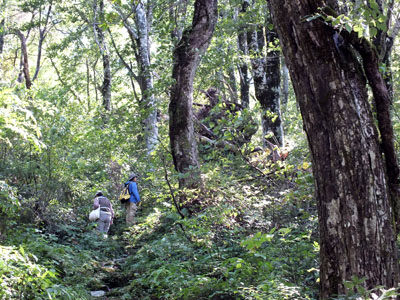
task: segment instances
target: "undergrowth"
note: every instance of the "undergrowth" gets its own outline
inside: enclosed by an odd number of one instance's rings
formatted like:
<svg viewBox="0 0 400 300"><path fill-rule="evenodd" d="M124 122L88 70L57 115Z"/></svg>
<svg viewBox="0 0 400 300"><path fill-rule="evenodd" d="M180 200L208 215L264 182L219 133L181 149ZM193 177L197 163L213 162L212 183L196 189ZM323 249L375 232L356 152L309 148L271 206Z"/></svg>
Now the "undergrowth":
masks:
<svg viewBox="0 0 400 300"><path fill-rule="evenodd" d="M268 176L255 175L251 167L244 165L240 168L228 169L226 162L219 166L213 162L213 166L207 164L203 176L205 188L201 191L185 191L185 203L181 203L181 217L173 204L171 192L176 193L164 184L156 189L142 189L144 202L138 212L137 224L129 228L124 225L122 210L114 203L118 213L107 240L96 234L94 226L86 221L86 212L79 210L49 227L43 226L20 226L4 234L0 255L1 273L0 296L4 299L91 299L90 291L105 290L108 299L135 299L148 300L197 299L317 299L318 259L317 225L315 207L312 195L312 178L306 167L296 171L282 164L269 165L274 175Z"/></svg>

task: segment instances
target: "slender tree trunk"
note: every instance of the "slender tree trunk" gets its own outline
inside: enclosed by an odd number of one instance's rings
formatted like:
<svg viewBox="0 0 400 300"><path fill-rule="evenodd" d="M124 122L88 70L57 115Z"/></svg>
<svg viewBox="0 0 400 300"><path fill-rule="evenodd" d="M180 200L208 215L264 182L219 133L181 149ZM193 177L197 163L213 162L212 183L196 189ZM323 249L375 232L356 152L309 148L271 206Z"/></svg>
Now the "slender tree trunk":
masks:
<svg viewBox="0 0 400 300"><path fill-rule="evenodd" d="M91 110L90 105L90 78L91 80L90 73L90 67L88 58L86 58L86 81L87 79L86 86L87 97L88 101L87 106L87 111L89 112Z"/></svg>
<svg viewBox="0 0 400 300"><path fill-rule="evenodd" d="M283 106L286 106L288 102L289 96L289 79L290 81L289 71L286 65L286 63L283 57L282 57L281 61L282 77L282 91L281 96L282 94L282 100L281 102Z"/></svg>
<svg viewBox="0 0 400 300"><path fill-rule="evenodd" d="M39 35L38 50L38 54L36 63L36 67L34 75L32 79L32 81L34 81L36 80L39 73L40 68L40 64L42 55L42 51L43 43L45 37L44 32L43 33L40 29Z"/></svg>
<svg viewBox="0 0 400 300"><path fill-rule="evenodd" d="M250 97L249 91L250 89L250 81L248 71L248 67L247 63L244 58L248 56L247 34L246 29L243 25L239 30L238 39L238 47L239 51L243 57L240 66L239 64L240 87L241 104L245 107L249 107ZM243 0L242 5L240 12L244 14L249 6L249 0ZM240 13L239 17L240 19Z"/></svg>
<svg viewBox="0 0 400 300"><path fill-rule="evenodd" d="M238 95L236 78L235 73L235 69L232 67L230 67L229 70L229 79L228 86L231 99L232 102L234 103L238 103Z"/></svg>
<svg viewBox="0 0 400 300"><path fill-rule="evenodd" d="M150 55L150 40L149 33L151 28L152 10L151 4L147 12L145 7L146 1L142 2L138 2L135 6L132 2L131 8L134 13L135 19L135 25L131 24L128 17L119 7L114 5L115 9L123 21L124 26L127 30L131 41L131 45L138 65L138 74L134 73L131 65L125 61L119 52L114 42L113 43L118 55L128 70L131 77L134 77L139 84L142 98L138 103L145 109L146 113L144 121L146 146L148 155L149 154L154 151L158 143L157 110L157 102L154 96L153 85L153 76L151 72ZM137 98L134 83L132 86L136 99Z"/></svg>
<svg viewBox="0 0 400 300"><path fill-rule="evenodd" d="M5 21L3 18L0 22L0 54L3 53L4 45L4 39Z"/></svg>
<svg viewBox="0 0 400 300"><path fill-rule="evenodd" d="M95 93L95 98L97 104L99 101L98 89L97 80L96 71L96 67L98 60L98 58L97 58L93 65L92 72L93 70L93 82Z"/></svg>
<svg viewBox="0 0 400 300"><path fill-rule="evenodd" d="M104 1L102 0L99 1L99 7L97 0L93 0L93 8L94 18L93 23L95 40L100 50L102 56L103 64L103 83L101 89L103 100L103 106L106 111L111 111L111 72L110 57L108 48L104 33L100 26L102 21L104 23Z"/></svg>
<svg viewBox="0 0 400 300"><path fill-rule="evenodd" d="M135 19L137 31L137 43L138 49L139 81L142 93L142 103L144 106L146 113L146 117L144 121L145 125L145 133L146 145L148 154L154 151L158 141L157 112L156 101L153 90L153 79L150 68L150 44L148 32L149 25L147 19L146 11L143 3L139 2L136 7L136 12Z"/></svg>
<svg viewBox="0 0 400 300"><path fill-rule="evenodd" d="M393 102L393 75L391 67L391 57L395 39L398 33L400 19L397 19L390 35L388 32L379 29L373 43L377 50L377 54L371 53L373 64L385 65L384 78L382 83L380 74L374 74L377 72L367 72L369 79L375 78L376 88L373 89L374 93L375 104L377 111L378 125L381 132L382 140L382 146L385 156L389 184L391 192L391 199L398 232L400 228L400 169L397 158L397 152L394 143L394 134L393 127L391 123L391 105ZM394 9L395 1L388 1L386 25L388 29L390 27ZM384 14L384 5L383 0L376 0L381 14ZM382 90L383 82L386 87L387 92ZM365 69L372 69L366 66Z"/></svg>
<svg viewBox="0 0 400 300"><path fill-rule="evenodd" d="M339 48L333 40L334 30L319 19L307 21L302 16L315 15L324 4L324 0L294 1L269 0L274 22L279 34L283 51L290 70L293 85L303 118L304 126L311 150L318 205L320 237L320 299L326 299L349 292L344 285L344 281L351 281L353 276L365 279L364 288L371 289L379 285L389 288L397 286L399 279L399 271L388 184L386 179L385 164L381 154L378 135L368 100L366 81L362 67L347 42ZM375 80L369 76L369 81Z"/></svg>
<svg viewBox="0 0 400 300"><path fill-rule="evenodd" d="M174 2L173 1L174 5L171 5L169 9L169 13L170 21L175 24L175 25L171 33L172 38L173 38L177 41L181 40L185 22L187 13L188 4L188 0L180 0Z"/></svg>
<svg viewBox="0 0 400 300"><path fill-rule="evenodd" d="M265 145L274 144L278 144L280 147L283 143L283 131L281 119L280 102L280 60L278 51L269 51L266 59L263 53L263 50L265 45L263 28L259 26L259 28L248 33L248 44L251 56L252 56L251 60L256 98L260 103L262 111L262 118L263 140ZM267 38L267 42L272 42L275 38L276 34L272 31L269 31Z"/></svg>
<svg viewBox="0 0 400 300"><path fill-rule="evenodd" d="M42 55L42 49L44 40L47 34L47 28L52 8L52 2L51 0L45 19L44 26L42 29L42 22L41 17L42 19L42 13L40 8L39 28L39 35L38 50L35 73L31 81L35 81L37 78L39 73Z"/></svg>
<svg viewBox="0 0 400 300"><path fill-rule="evenodd" d="M27 49L26 38L24 34L19 30L16 30L16 33L20 40L21 44L21 49L22 63L23 69L22 71L24 76L26 88L30 89L32 85L32 82L30 77L29 66L28 54Z"/></svg>
<svg viewBox="0 0 400 300"><path fill-rule="evenodd" d="M131 85L133 93L134 93L134 98L139 104L140 102L140 101L137 95L135 87L134 79L138 82L139 82L139 78L138 77L133 70L133 67L131 62L127 62L122 55L119 50L113 38L112 34L110 30L109 31L108 29L111 40L113 46L116 53L118 57L121 61L127 70Z"/></svg>
<svg viewBox="0 0 400 300"><path fill-rule="evenodd" d="M192 26L184 31L182 38L174 50L173 78L175 79L175 83L171 89L171 95L169 108L170 122L169 130L172 153L175 167L178 172L187 175L180 178L180 187L196 187L201 185L199 173L198 153L193 124L193 112L192 108L193 96L193 81L197 67L200 62L201 56L209 46L217 20L217 0L196 0Z"/></svg>
<svg viewBox="0 0 400 300"><path fill-rule="evenodd" d="M264 113L267 112L267 117L264 115L263 125L265 132L272 131L277 140L274 142L281 146L284 144L284 136L281 109L281 98L280 100L281 93L280 88L281 80L280 51L275 49L269 49L269 45L274 45L271 47L277 47L276 42L278 38L275 30L266 29L267 52L266 57L266 81L267 79L266 89L270 91L266 94ZM273 117L268 116L269 112L273 114ZM271 19L268 23L272 23Z"/></svg>

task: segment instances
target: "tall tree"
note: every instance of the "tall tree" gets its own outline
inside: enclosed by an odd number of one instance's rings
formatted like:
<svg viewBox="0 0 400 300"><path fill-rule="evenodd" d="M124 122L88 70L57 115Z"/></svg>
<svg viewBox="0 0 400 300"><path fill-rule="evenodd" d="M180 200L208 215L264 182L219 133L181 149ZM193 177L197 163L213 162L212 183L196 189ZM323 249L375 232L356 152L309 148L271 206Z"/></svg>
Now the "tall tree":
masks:
<svg viewBox="0 0 400 300"><path fill-rule="evenodd" d="M378 15L384 22L378 24L377 33L373 41L378 53L370 52L370 48L359 45L358 47L365 56L369 56L377 64L384 66L384 83L381 80L379 74L374 75L377 71L366 67L370 78L375 78L374 98L377 113L378 125L380 129L382 147L385 157L388 179L391 195L392 206L398 230L400 230L400 170L397 158L397 152L394 145L394 134L390 114L393 101L393 76L391 68L392 63L391 59L394 42L400 30L400 17L397 13L397 18L393 17L395 10L395 1L389 1L386 3L382 0L377 0L374 6L374 2L370 2L368 7L371 11L371 15ZM383 83L387 85L385 90L381 91Z"/></svg>
<svg viewBox="0 0 400 300"><path fill-rule="evenodd" d="M39 15L38 26L39 36L38 47L37 56L36 67L34 75L32 79L32 82L36 80L38 76L41 64L42 55L43 47L43 43L49 30L49 22L53 4L53 0L50 0L46 11L46 6L42 7L42 3L39 3Z"/></svg>
<svg viewBox="0 0 400 300"><path fill-rule="evenodd" d="M146 6L147 1L140 1L136 4L132 2L129 7L129 14L125 13L122 8L114 4L114 9L119 15L130 37L131 45L136 61L138 69L138 73L136 74L131 64L127 62L117 50L117 54L128 70L130 75L133 76L138 83L141 91L141 97L140 104L143 108L145 112L144 124L146 145L148 154L153 152L158 142L157 111L157 102L153 91L154 86L150 60L151 56L149 30L151 27L151 19L147 18L150 15L151 5ZM130 22L129 17L132 13L134 17L134 23Z"/></svg>
<svg viewBox="0 0 400 300"><path fill-rule="evenodd" d="M143 3L139 2L136 7L135 21L138 35L137 38L139 74L140 81L139 82L142 92L143 101L147 116L145 119L145 132L147 149L149 155L156 147L158 140L157 114L156 101L153 90L153 77L151 73L150 58L150 49L149 28L151 25L151 20L148 20L145 7Z"/></svg>
<svg viewBox="0 0 400 300"><path fill-rule="evenodd" d="M373 43L377 50L380 63L384 66L385 80L390 96L393 97L393 81L392 83L391 56L395 40L400 30L400 17L398 13L398 8L394 0L389 1L379 0L367 2L369 4L363 4L363 10L367 23L369 23L373 33L376 31L376 35L374 36Z"/></svg>
<svg viewBox="0 0 400 300"><path fill-rule="evenodd" d="M193 99L193 82L197 67L200 62L201 56L209 46L217 20L217 0L196 0L194 6L194 14L191 28L186 29L183 33L180 41L174 50L174 62L172 75L175 80L175 82L171 89L170 103L169 108L170 121L169 130L172 153L175 167L178 172L187 175L180 178L179 182L181 187L195 187L200 185L198 154L193 123L193 111L192 107Z"/></svg>
<svg viewBox="0 0 400 300"><path fill-rule="evenodd" d="M326 299L349 292L344 285L344 281L351 281L353 275L366 280L362 283L368 290L382 285L387 288L397 286L399 279L399 269L390 202L390 194L386 178L385 163L381 153L379 137L368 100L365 73L378 101L387 101L381 94L388 94L385 85L381 86L382 79L371 47L363 50L356 35L342 32L343 36L322 20L304 17L316 15L320 8L327 6L324 0L292 1L269 0L275 26L278 31L283 51L290 70L293 85L300 108L311 152L318 205L320 237L320 299ZM357 49L363 60L361 65L358 57L354 52L353 48ZM385 133L379 127L381 135ZM364 47L370 46L365 42Z"/></svg>
<svg viewBox="0 0 400 300"><path fill-rule="evenodd" d="M0 54L3 53L4 45L4 33L5 27L4 29L5 21L3 18L0 22Z"/></svg>
<svg viewBox="0 0 400 300"><path fill-rule="evenodd" d="M170 21L173 25L173 29L170 36L178 42L181 39L187 14L188 4L188 0L180 0L178 1L172 1L169 6L169 17Z"/></svg>
<svg viewBox="0 0 400 300"><path fill-rule="evenodd" d="M102 56L103 62L103 83L101 87L101 91L103 98L103 106L106 111L111 111L111 79L111 71L110 56L108 47L105 35L101 25L105 23L104 14L104 0L93 0L93 29L95 40L98 46Z"/></svg>
<svg viewBox="0 0 400 300"><path fill-rule="evenodd" d="M290 81L289 71L286 65L286 63L283 57L281 58L282 80L282 89L281 97L282 95L281 104L284 106L286 106L289 98L289 79Z"/></svg>
<svg viewBox="0 0 400 300"><path fill-rule="evenodd" d="M247 61L246 63L245 57L248 56L247 34L246 27L243 23L239 28L238 39L238 47L239 51L242 56L242 58L238 68L239 69L240 87L240 91L241 103L244 107L248 107L250 102L250 92L249 94L250 86L250 82ZM249 6L249 0L243 0L241 8L239 12L239 21L242 22L241 17L247 10Z"/></svg>
<svg viewBox="0 0 400 300"><path fill-rule="evenodd" d="M15 34L17 35L20 40L21 46L21 61L22 69L19 75L18 79L21 83L23 79L25 81L25 85L27 89L30 89L32 85L32 81L30 76L29 65L29 58L27 46L27 39L23 32L21 30L17 29L16 31L15 29Z"/></svg>
<svg viewBox="0 0 400 300"><path fill-rule="evenodd" d="M272 30L267 28L266 34L263 26L259 25L248 32L248 44L251 56L252 72L256 97L260 104L262 111L262 125L264 145L278 144L280 147L283 143L283 130L281 118L280 101L280 59L279 52L274 44L276 37L276 33ZM269 47L266 54L264 53L265 49ZM269 42L266 48L265 41Z"/></svg>

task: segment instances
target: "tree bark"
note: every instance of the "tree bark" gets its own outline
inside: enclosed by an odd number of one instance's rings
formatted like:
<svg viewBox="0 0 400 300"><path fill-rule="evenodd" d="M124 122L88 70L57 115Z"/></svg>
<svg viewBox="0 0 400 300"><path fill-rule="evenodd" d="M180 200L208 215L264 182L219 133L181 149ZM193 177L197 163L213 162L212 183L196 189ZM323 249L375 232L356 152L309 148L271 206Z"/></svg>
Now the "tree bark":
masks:
<svg viewBox="0 0 400 300"><path fill-rule="evenodd" d="M342 33L342 37L358 51L361 56L365 74L366 75L374 97L374 102L376 109L377 122L381 139L381 149L384 155L384 160L386 164L386 174L387 174L392 206L395 220L398 228L400 227L400 170L397 158L397 155L394 143L394 134L393 125L391 120L390 107L391 99L389 89L379 69L380 61L379 56L374 47L364 38L359 38L355 32L349 33L347 31ZM331 9L323 9L328 14L336 14Z"/></svg>
<svg viewBox="0 0 400 300"><path fill-rule="evenodd" d="M101 53L103 62L103 83L101 87L101 91L103 99L103 106L106 111L111 111L111 72L110 57L108 48L105 36L103 31L101 27L100 28L101 23L99 22L104 22L104 1L102 0L99 1L99 7L97 0L93 0L93 8L94 18L93 22L94 32L95 39Z"/></svg>
<svg viewBox="0 0 400 300"><path fill-rule="evenodd" d="M398 232L400 229L400 169L397 158L397 155L394 143L395 138L391 118L391 105L393 102L393 75L391 67L391 57L395 39L398 33L400 19L398 16L390 35L388 32L379 29L373 42L378 52L370 51L372 59L368 59L368 55L364 54L364 58L365 62L370 62L371 67L364 67L373 72L366 72L370 81L376 78L375 82L374 95L375 104L377 111L378 124L382 137L382 147L384 152L391 194L391 199ZM389 29L392 18L395 2L394 0L388 2L386 25ZM376 64L382 64L385 66L384 79L379 73L374 72ZM381 14L384 14L384 4L382 0L376 0ZM386 91L381 92L383 81L386 86Z"/></svg>
<svg viewBox="0 0 400 300"><path fill-rule="evenodd" d="M136 7L135 21L137 30L137 37L136 42L138 49L139 81L142 93L142 103L146 112L146 117L144 121L145 125L145 135L147 151L148 155L155 150L158 140L157 114L156 101L153 90L153 79L150 68L150 54L148 30L149 25L147 19L146 11L143 3L139 2Z"/></svg>
<svg viewBox="0 0 400 300"><path fill-rule="evenodd" d="M184 27L185 20L186 20L188 4L188 0L178 0L180 1L175 1L174 0L173 5L170 5L169 10L169 14L170 22L174 24L174 25L173 29L171 33L171 37L177 42L181 40Z"/></svg>
<svg viewBox="0 0 400 300"><path fill-rule="evenodd" d="M0 54L3 53L4 45L4 39L5 21L3 18L0 23Z"/></svg>
<svg viewBox="0 0 400 300"><path fill-rule="evenodd" d="M21 48L22 64L23 70L22 70L24 77L25 81L25 85L27 89L30 89L32 85L32 82L30 77L29 66L28 54L27 49L26 38L24 34L19 30L16 30L16 33L20 40L21 44Z"/></svg>
<svg viewBox="0 0 400 300"><path fill-rule="evenodd" d="M39 20L39 34L38 51L35 72L32 81L34 81L37 79L40 69L42 54L43 43L46 37L47 33L47 29L52 8L52 1L50 1L49 7L46 14L44 23L44 27L42 29L42 12L41 7L40 5Z"/></svg>
<svg viewBox="0 0 400 300"><path fill-rule="evenodd" d="M247 63L244 58L248 56L247 33L246 28L243 26L239 28L238 41L238 47L239 51L243 57L241 62L239 66L240 90L241 103L245 108L249 107L250 98L249 94L250 86L250 81L248 71L248 67ZM240 12L244 14L249 6L249 0L243 0L242 5ZM239 15L240 18L240 13Z"/></svg>
<svg viewBox="0 0 400 300"><path fill-rule="evenodd" d="M195 0L195 4L192 26L184 31L181 39L174 51L173 77L175 82L171 89L171 93L169 109L170 121L169 130L172 153L175 167L178 172L187 175L181 177L179 181L181 188L186 187L198 187L201 183L199 172L199 167L197 145L194 132L192 102L193 104L193 81L197 67L200 62L201 56L209 46L217 20L217 0Z"/></svg>
<svg viewBox="0 0 400 300"><path fill-rule="evenodd" d="M238 103L238 98L237 83L235 73L235 69L236 68L230 67L228 71L229 72L228 77L229 75L229 81L227 85L229 89L229 93L230 95L231 101L235 103Z"/></svg>
<svg viewBox="0 0 400 300"><path fill-rule="evenodd" d="M289 71L286 65L284 58L281 59L282 77L282 99L281 103L284 107L287 105L289 97L289 79L290 81Z"/></svg>
<svg viewBox="0 0 400 300"><path fill-rule="evenodd" d="M265 46L263 27L260 27L255 30L248 32L248 44L251 56L252 56L251 61L255 92L256 97L261 106L262 112L261 120L262 119L263 138L264 146L270 143L280 146L283 144L283 132L280 107L280 61L279 52L274 50L268 52L267 57L264 56L263 50ZM272 31L268 31L267 40L269 43L274 41L276 34Z"/></svg>
<svg viewBox="0 0 400 300"><path fill-rule="evenodd" d="M263 122L263 126L265 132L272 131L277 140L273 144L278 143L279 146L283 146L284 142L284 136L281 109L281 93L280 88L281 80L280 51L275 49L269 49L270 45L275 47L275 42L278 37L275 29L266 29L267 52L266 57L266 75L267 83L266 87L269 91L266 95L265 103L263 101L264 110L272 113L275 116L272 118L264 115ZM272 24L272 19L267 22Z"/></svg>
<svg viewBox="0 0 400 300"><path fill-rule="evenodd" d="M146 113L144 121L146 146L148 155L155 150L158 143L157 109L157 102L154 96L154 91L153 76L151 72L150 57L150 40L149 33L151 26L151 22L148 18L149 14L151 17L151 12L146 13L145 2L136 3L136 7L132 2L131 7L132 13L134 13L134 18L135 24L131 24L128 17L118 6L114 5L114 8L120 16L123 22L124 26L127 30L131 41L131 45L138 67L138 72L136 75L132 67L125 61L119 52L114 42L114 47L116 50L117 54L128 70L131 78L133 77L139 84L141 91L141 97L139 104L145 109ZM136 98L136 94L134 84L131 84Z"/></svg>
<svg viewBox="0 0 400 300"><path fill-rule="evenodd" d="M333 38L335 31L321 20L306 21L305 17L315 15L325 4L323 0L301 0L293 1L269 0L275 26L278 30L283 51L290 70L293 85L303 118L304 125L311 151L318 205L320 238L320 299L326 299L349 292L344 285L344 281L351 281L353 276L366 279L363 284L365 288L372 289L379 285L389 288L397 286L399 279L399 271L388 184L386 179L385 166L380 150L379 139L368 99L366 80L361 66L351 47L346 44L338 48Z"/></svg>

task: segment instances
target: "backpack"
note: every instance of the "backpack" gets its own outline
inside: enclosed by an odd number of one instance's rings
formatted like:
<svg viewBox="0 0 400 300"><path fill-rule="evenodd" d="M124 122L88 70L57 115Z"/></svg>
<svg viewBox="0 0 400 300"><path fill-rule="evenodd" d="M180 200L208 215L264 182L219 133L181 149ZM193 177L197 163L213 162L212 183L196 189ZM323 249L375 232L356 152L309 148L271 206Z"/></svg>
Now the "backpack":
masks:
<svg viewBox="0 0 400 300"><path fill-rule="evenodd" d="M121 203L122 204L127 203L129 200L130 199L129 186L130 185L126 184L125 185L121 193L120 194L119 199Z"/></svg>

